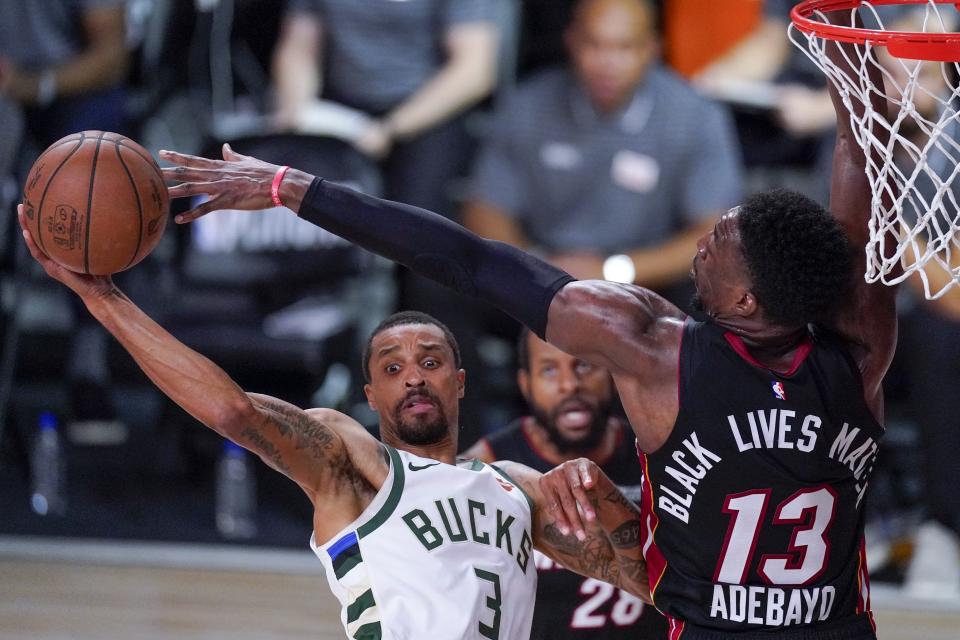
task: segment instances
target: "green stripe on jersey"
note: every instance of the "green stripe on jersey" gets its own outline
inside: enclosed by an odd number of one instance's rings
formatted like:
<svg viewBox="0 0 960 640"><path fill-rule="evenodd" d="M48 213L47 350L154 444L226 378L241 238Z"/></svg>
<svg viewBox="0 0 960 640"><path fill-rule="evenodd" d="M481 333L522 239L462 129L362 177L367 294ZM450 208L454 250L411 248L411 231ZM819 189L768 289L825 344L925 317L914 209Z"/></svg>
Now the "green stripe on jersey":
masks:
<svg viewBox="0 0 960 640"><path fill-rule="evenodd" d="M394 472L393 484L386 500L382 507L372 518L357 529L358 538L363 538L371 533L384 523L392 514L399 502L403 491L405 475L401 459L398 452L393 448L387 445L383 445L388 452Z"/></svg>
<svg viewBox="0 0 960 640"><path fill-rule="evenodd" d="M372 591L372 589L367 589L347 607L347 622L352 623L359 619L364 612L370 608L376 605Z"/></svg>
<svg viewBox="0 0 960 640"><path fill-rule="evenodd" d="M335 566L334 569L335 574L338 580L342 580L351 570L363 561L361 554L358 552L346 557Z"/></svg>
<svg viewBox="0 0 960 640"><path fill-rule="evenodd" d="M380 622L372 622L361 626L353 636L354 640L381 640L382 633Z"/></svg>

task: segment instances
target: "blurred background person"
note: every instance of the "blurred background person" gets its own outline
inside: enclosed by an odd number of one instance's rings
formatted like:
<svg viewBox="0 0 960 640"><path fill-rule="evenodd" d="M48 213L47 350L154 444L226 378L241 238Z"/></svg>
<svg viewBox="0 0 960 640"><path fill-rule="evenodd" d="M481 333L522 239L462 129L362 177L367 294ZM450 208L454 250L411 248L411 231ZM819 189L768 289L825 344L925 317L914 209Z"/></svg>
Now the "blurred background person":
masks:
<svg viewBox="0 0 960 640"><path fill-rule="evenodd" d="M124 83L129 65L129 56L125 41L125 2L120 0L6 0L0 15L0 91L25 111L28 135L40 150L67 134L84 129L101 129L123 132L125 124Z"/></svg>
<svg viewBox="0 0 960 640"><path fill-rule="evenodd" d="M494 127L481 152L464 212L464 223L478 234L543 253L581 279L603 277L605 260L613 255L627 255L627 275L621 278L662 291L685 280L696 238L713 224L717 215L736 203L741 194L740 159L732 123L723 109L704 100L676 75L659 65L655 10L646 0L581 0L564 36L571 63L566 67L544 71L522 82L497 110Z"/></svg>
<svg viewBox="0 0 960 640"><path fill-rule="evenodd" d="M10 110L0 110L0 118L7 118L0 126L7 127L11 117L22 119L22 138L9 143L17 145L18 166L13 168L17 175L24 176L38 154L57 139L77 131L95 129L127 133L126 102L126 78L131 63L126 41L126 3L122 0L6 0L0 13L0 95L19 110L19 116L12 116ZM73 331L67 368L71 397L71 413L76 422L111 422L115 416L107 396L106 334L80 314L81 322ZM8 209L2 222L8 229L13 223Z"/></svg>
<svg viewBox="0 0 960 640"><path fill-rule="evenodd" d="M731 104L736 118L739 137L742 143L750 190L758 190L792 183L822 203L827 198L835 125L835 116L823 73L789 40L787 30L790 23L790 11L796 3L791 0L764 0L755 28L721 56L693 75L693 84L703 93Z"/></svg>
<svg viewBox="0 0 960 640"><path fill-rule="evenodd" d="M383 173L383 197L426 208L457 219L457 206L450 193L455 180L467 174L474 141L465 125L465 113L489 96L496 87L501 16L507 0L410 0L399 2L357 2L353 0L289 0L272 64L276 95L276 124L282 129L305 132L328 126L335 113L350 124L337 132L379 163ZM434 284L402 270L398 272L397 308L414 308L436 315L462 337L465 367L477 371L482 368L477 356L474 326L466 311L466 304ZM465 415L477 417L461 440L468 444L479 436L482 410L478 395L471 394L465 405Z"/></svg>
<svg viewBox="0 0 960 640"><path fill-rule="evenodd" d="M295 129L304 126L311 108L321 97L369 116L352 141L359 149L384 162L387 197L448 213L451 207L444 200L444 191L467 155L468 139L463 128L462 113L488 96L495 86L498 48L498 0L430 0L366 3L343 0L290 0L273 61L278 124Z"/></svg>
<svg viewBox="0 0 960 640"><path fill-rule="evenodd" d="M591 459L634 501L639 502L642 474L629 425L613 411L617 402L612 378L609 372L567 354L540 339L524 327L517 343L517 383L530 412L477 443L464 454L486 461L513 460L545 472L566 461L584 457ZM578 639L631 640L666 637L666 620L658 611L629 594L606 583L576 575L543 556L536 554L539 577L531 640Z"/></svg>
<svg viewBox="0 0 960 640"><path fill-rule="evenodd" d="M744 155L748 190L753 191L782 186L797 189L825 204L828 192L835 132L835 116L827 89L825 76L803 51L792 43L789 36L790 12L797 2L793 0L751 0L756 17L752 29L727 46L725 51L703 67L689 70L693 85L704 94L729 104L733 110ZM877 20L888 30L932 30L923 26L923 7L883 6L862 11L865 24L877 28ZM915 96L918 110L925 111L935 106L935 101L921 92ZM899 65L885 64L900 87L905 80ZM927 65L921 70L927 80L940 71L938 65ZM877 49L877 57L890 59L883 47ZM798 41L804 43L804 37L799 34Z"/></svg>

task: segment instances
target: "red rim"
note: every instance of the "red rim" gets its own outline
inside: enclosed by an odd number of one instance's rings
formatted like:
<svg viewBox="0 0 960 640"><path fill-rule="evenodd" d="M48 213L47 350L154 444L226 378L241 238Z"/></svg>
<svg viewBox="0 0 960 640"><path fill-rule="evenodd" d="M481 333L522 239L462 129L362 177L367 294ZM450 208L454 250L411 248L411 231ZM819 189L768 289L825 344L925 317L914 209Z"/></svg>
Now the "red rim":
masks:
<svg viewBox="0 0 960 640"><path fill-rule="evenodd" d="M861 44L869 42L874 45L886 47L891 55L901 58L948 62L960 62L960 33L953 32L943 33L931 33L875 30L841 26L822 23L808 18L816 11L827 12L839 10L850 10L863 4L860 0L803 0L791 10L791 19L796 27L806 33L811 33L829 40ZM930 0L871 0L870 4L877 6L883 5L928 4ZM954 2L935 0L935 4L953 5L960 11L960 2Z"/></svg>

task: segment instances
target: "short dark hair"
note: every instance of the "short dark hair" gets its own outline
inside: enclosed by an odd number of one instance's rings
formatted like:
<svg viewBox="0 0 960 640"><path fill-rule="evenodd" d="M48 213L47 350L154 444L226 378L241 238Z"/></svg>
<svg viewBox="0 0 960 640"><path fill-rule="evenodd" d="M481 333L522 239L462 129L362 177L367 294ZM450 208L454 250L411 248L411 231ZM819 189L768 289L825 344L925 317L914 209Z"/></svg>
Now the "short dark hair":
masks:
<svg viewBox="0 0 960 640"><path fill-rule="evenodd" d="M518 370L530 371L529 340L532 332L527 326L521 326L520 332L517 339L516 348L516 358Z"/></svg>
<svg viewBox="0 0 960 640"><path fill-rule="evenodd" d="M739 207L738 224L743 252L752 283L753 292L770 321L790 325L800 325L830 319L848 290L852 273L852 254L844 228L826 209L812 199L791 190L777 189L752 195Z"/></svg>
<svg viewBox="0 0 960 640"><path fill-rule="evenodd" d="M393 314L384 319L371 333L367 341L362 354L362 367L364 378L367 383L371 382L370 363L372 344L375 337L384 331L397 326L421 324L437 326L443 334L446 341L452 350L454 358L454 364L457 369L461 368L461 356L459 346L453 334L445 324L428 314L417 311L402 311Z"/></svg>

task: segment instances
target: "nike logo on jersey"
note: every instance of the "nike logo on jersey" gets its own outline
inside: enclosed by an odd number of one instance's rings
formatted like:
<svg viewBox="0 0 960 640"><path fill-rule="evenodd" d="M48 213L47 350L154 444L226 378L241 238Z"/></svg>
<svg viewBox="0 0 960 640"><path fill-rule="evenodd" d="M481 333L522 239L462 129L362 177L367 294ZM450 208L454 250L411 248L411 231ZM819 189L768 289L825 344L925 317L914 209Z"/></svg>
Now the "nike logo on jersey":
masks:
<svg viewBox="0 0 960 640"><path fill-rule="evenodd" d="M411 462L407 464L410 471L417 471L425 469L440 464L439 462L422 465L415 465Z"/></svg>

